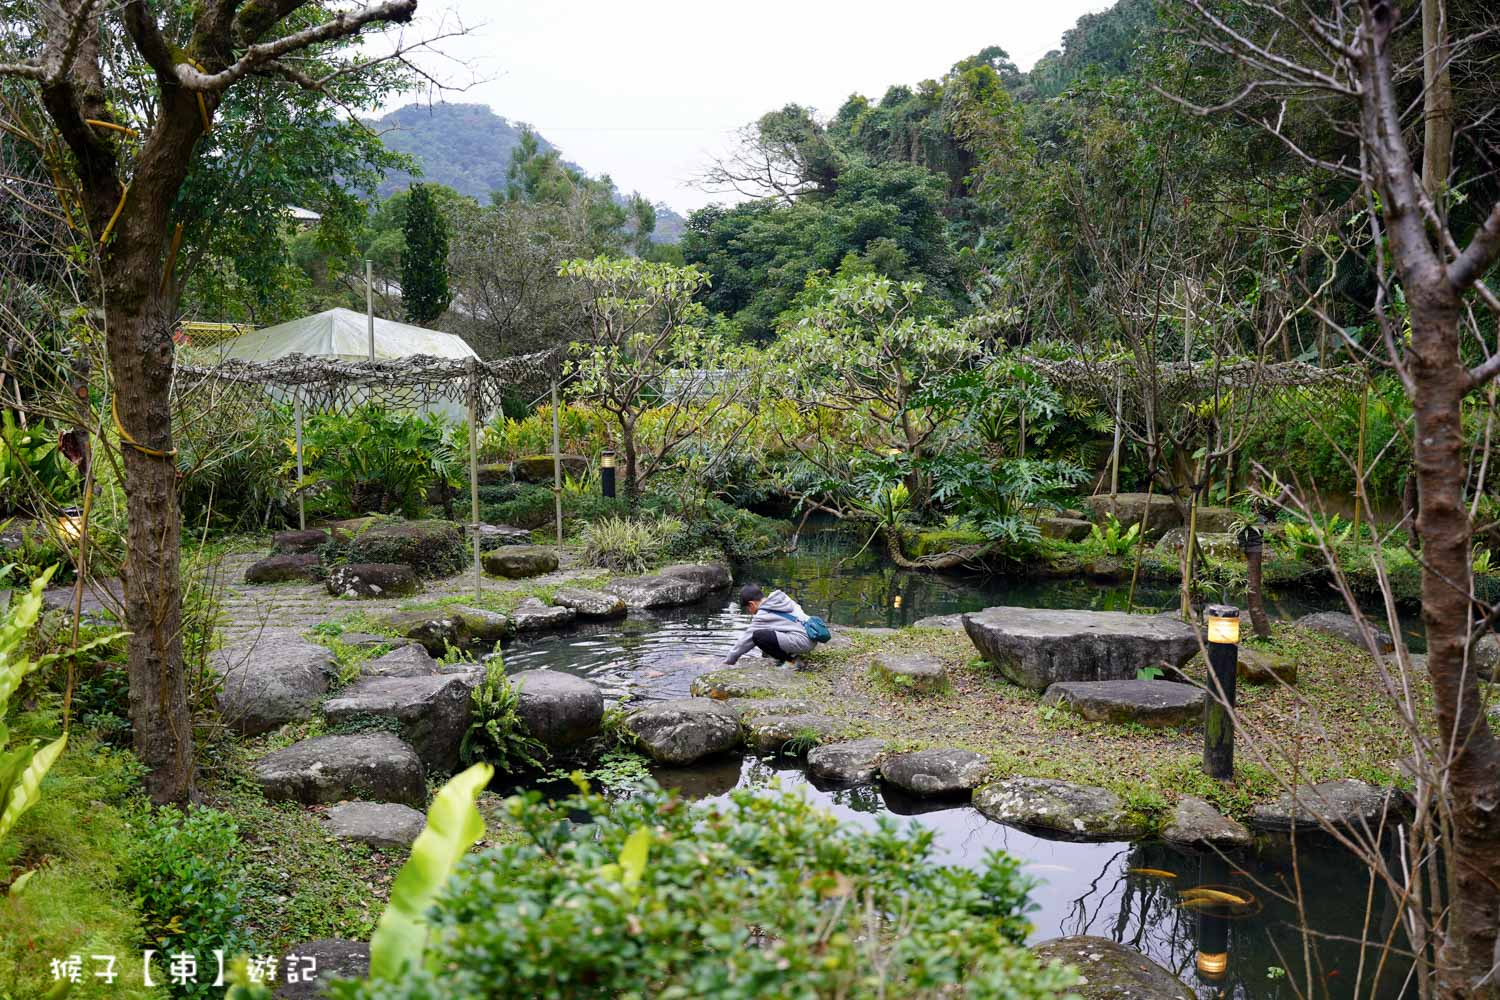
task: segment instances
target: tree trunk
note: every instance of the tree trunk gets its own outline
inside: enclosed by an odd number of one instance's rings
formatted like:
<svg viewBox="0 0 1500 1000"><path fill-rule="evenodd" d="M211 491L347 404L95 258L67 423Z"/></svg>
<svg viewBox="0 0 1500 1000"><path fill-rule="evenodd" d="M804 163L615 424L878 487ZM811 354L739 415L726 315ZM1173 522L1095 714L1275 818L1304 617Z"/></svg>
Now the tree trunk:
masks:
<svg viewBox="0 0 1500 1000"><path fill-rule="evenodd" d="M1447 857L1449 910L1437 967L1439 995L1458 998L1494 996L1495 985L1476 986L1491 971L1500 917L1500 750L1485 719L1476 671L1467 662L1467 639L1471 621L1471 526L1463 496L1465 449L1461 404L1469 385L1458 344L1459 298L1450 289L1409 282L1413 330L1411 369L1416 384L1414 454L1419 490L1417 530L1422 540L1422 614L1428 645L1428 668L1440 738L1434 745L1450 752L1447 811L1452 841Z"/></svg>
<svg viewBox="0 0 1500 1000"><path fill-rule="evenodd" d="M628 505L633 510L638 507L640 495L637 473L638 458L634 430L634 421L623 417L620 420L622 445L625 459L623 487Z"/></svg>
<svg viewBox="0 0 1500 1000"><path fill-rule="evenodd" d="M155 293L133 294L127 289L109 299L107 344L123 458L127 512L126 554L123 574L126 623L131 633L128 643L129 704L135 751L147 768L146 787L153 802L186 802L195 792L192 724L183 669L179 567L180 526L169 392L173 369L172 317ZM118 263L122 273L135 270L130 263ZM127 434L142 447L129 445Z"/></svg>
<svg viewBox="0 0 1500 1000"><path fill-rule="evenodd" d="M1424 136L1422 174L1423 186L1440 213L1444 215L1442 193L1447 184L1452 162L1454 99L1449 65L1451 52L1448 40L1446 0L1422 0L1423 69L1424 91Z"/></svg>

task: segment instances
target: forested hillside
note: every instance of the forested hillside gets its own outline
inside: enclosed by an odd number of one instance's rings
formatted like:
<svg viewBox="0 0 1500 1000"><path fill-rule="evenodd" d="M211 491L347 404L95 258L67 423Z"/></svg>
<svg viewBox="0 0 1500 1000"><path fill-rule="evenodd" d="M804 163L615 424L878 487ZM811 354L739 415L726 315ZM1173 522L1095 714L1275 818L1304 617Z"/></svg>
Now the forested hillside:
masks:
<svg viewBox="0 0 1500 1000"><path fill-rule="evenodd" d="M443 103L409 104L368 122L390 150L411 158L420 170L420 180L440 184L483 202L494 192L504 190L512 156L528 126L504 118L483 104ZM675 243L686 220L662 202L655 206L657 222L654 238L656 242ZM383 199L409 187L414 174L400 169L388 171L376 190ZM557 151L557 147L537 132L538 147L544 152ZM582 173L586 168L565 159L562 163Z"/></svg>

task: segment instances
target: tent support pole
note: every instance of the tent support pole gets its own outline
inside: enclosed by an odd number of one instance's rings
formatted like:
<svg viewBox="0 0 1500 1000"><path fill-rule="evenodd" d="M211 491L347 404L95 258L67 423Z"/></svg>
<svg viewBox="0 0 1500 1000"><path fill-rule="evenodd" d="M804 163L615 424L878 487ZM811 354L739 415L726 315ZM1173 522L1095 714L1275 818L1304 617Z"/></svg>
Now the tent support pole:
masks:
<svg viewBox="0 0 1500 1000"><path fill-rule="evenodd" d="M1119 490L1119 469L1122 428L1123 382L1117 375L1113 438L1111 458L1110 491L1111 496L1117 495Z"/></svg>
<svg viewBox="0 0 1500 1000"><path fill-rule="evenodd" d="M469 448L469 473L471 500L471 525L475 598L480 599L482 592L482 580L480 522L480 510L477 469L478 444L477 418L478 414L477 395L477 381L471 360L467 396L468 440Z"/></svg>
<svg viewBox="0 0 1500 1000"><path fill-rule="evenodd" d="M551 384L552 430L556 539L559 561L562 557L563 539L562 489L560 462L559 398L557 381L554 379Z"/></svg>
<svg viewBox="0 0 1500 1000"><path fill-rule="evenodd" d="M369 361L373 363L376 359L373 290L373 269L372 260L366 259L365 266L367 321Z"/></svg>
<svg viewBox="0 0 1500 1000"><path fill-rule="evenodd" d="M295 427L295 442L298 498L299 530L306 531L305 500L303 485L304 472L303 455L304 407L301 389L297 389L294 397Z"/></svg>

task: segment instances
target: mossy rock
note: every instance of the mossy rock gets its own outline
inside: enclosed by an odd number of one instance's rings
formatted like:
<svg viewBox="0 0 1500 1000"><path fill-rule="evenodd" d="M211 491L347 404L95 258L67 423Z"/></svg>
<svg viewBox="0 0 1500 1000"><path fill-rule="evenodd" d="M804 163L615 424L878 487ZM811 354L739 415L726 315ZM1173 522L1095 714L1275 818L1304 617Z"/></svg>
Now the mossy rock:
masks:
<svg viewBox="0 0 1500 1000"><path fill-rule="evenodd" d="M982 533L960 529L938 529L940 530L921 531L907 538L907 547L911 556L915 558L943 553L966 546L984 543L987 539Z"/></svg>
<svg viewBox="0 0 1500 1000"><path fill-rule="evenodd" d="M484 571L493 575L516 579L531 577L555 571L558 567L557 551L553 548L538 546L508 546L483 554L482 561Z"/></svg>
<svg viewBox="0 0 1500 1000"><path fill-rule="evenodd" d="M419 577L429 579L449 576L464 568L466 561L466 548L463 528L456 523L440 520L421 520L385 523L371 526L347 544L347 561L353 563L405 564L411 566Z"/></svg>

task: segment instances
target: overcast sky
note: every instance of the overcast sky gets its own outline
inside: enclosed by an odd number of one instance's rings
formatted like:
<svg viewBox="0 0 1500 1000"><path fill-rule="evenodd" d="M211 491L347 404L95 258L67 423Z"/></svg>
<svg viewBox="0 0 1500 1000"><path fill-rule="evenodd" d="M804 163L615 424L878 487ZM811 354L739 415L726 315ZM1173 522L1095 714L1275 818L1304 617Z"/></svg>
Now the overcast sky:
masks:
<svg viewBox="0 0 1500 1000"><path fill-rule="evenodd" d="M809 105L829 116L855 91L877 100L889 85L938 77L957 61L993 43L1002 46L1023 70L1052 48L1081 14L1106 9L1113 0L972 0L828 2L824 0L766 0L753 4L673 0L560 0L514 4L495 0L423 0L419 16L426 28L461 20L471 33L440 43L447 58L424 57L420 62L450 84L476 81L466 92L445 94L445 100L488 104L500 116L529 123L590 173L609 173L622 191L638 190L683 212L725 197L705 194L690 185L712 153L726 149L736 128L789 101Z"/></svg>

